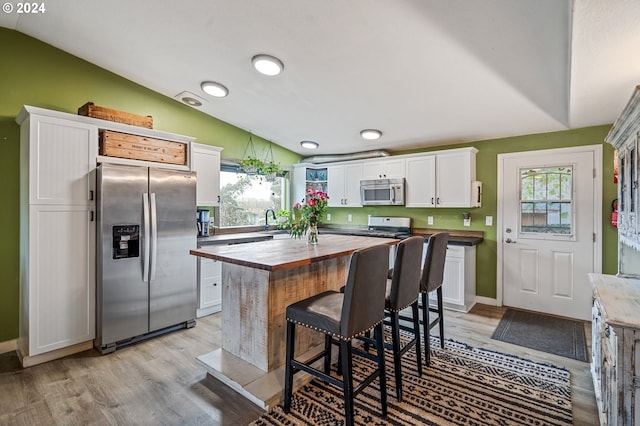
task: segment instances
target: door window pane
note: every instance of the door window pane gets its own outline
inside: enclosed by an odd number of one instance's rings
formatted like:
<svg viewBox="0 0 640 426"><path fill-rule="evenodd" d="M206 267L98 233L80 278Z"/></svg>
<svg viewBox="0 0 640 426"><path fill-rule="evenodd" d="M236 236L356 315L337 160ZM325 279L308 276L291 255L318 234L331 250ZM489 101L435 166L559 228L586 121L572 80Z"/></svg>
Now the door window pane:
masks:
<svg viewBox="0 0 640 426"><path fill-rule="evenodd" d="M520 219L521 232L552 234L572 234L572 167L561 167L526 169L520 171Z"/></svg>

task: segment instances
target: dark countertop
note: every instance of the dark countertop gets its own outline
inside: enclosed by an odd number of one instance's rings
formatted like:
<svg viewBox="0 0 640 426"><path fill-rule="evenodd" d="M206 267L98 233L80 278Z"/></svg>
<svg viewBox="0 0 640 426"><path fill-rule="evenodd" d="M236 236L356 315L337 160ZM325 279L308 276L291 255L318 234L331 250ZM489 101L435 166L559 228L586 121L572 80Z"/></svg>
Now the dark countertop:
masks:
<svg viewBox="0 0 640 426"><path fill-rule="evenodd" d="M265 231L263 232L248 232L221 234L208 237L201 237L197 239L197 243L198 247L202 247L214 245L229 245L271 240L276 233L281 233L287 231ZM483 231L475 231L443 230L438 229L414 228L412 235L422 236L426 238L437 232L444 231L450 233L449 244L463 246L475 246L479 244L483 241ZM339 235L366 236L367 226L354 226L350 227L342 226L324 226L319 228L319 235L326 235L332 234Z"/></svg>
<svg viewBox="0 0 640 426"><path fill-rule="evenodd" d="M412 236L422 236L426 238L437 232L450 232L449 245L471 246L475 246L479 244L483 241L483 231L470 231L448 230L417 228L412 229ZM364 235L367 230L367 226L355 226L349 227L337 226L329 226L319 227L319 234L357 235Z"/></svg>
<svg viewBox="0 0 640 426"><path fill-rule="evenodd" d="M475 246L483 242L483 231L465 231L445 230L423 229L414 229L412 235L419 235L427 238L431 235L437 232L449 232L450 234L448 244L452 245L467 246ZM480 235L475 235L476 232Z"/></svg>
<svg viewBox="0 0 640 426"><path fill-rule="evenodd" d="M273 235L265 232L244 232L246 233L224 234L197 238L197 243L198 247L214 245L222 245L239 244L253 242L264 241L273 239Z"/></svg>

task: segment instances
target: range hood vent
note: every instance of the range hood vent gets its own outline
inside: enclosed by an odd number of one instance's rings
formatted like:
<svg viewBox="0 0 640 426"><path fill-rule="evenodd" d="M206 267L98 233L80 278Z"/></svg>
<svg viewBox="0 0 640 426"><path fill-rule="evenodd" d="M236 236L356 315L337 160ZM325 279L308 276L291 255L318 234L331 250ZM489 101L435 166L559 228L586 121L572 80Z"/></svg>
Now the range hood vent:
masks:
<svg viewBox="0 0 640 426"><path fill-rule="evenodd" d="M387 151L381 150L375 150L369 151L347 154L327 155L320 155L304 158L299 161L299 163L306 163L317 164L331 162L347 161L351 160L366 159L383 157L387 157L390 155Z"/></svg>

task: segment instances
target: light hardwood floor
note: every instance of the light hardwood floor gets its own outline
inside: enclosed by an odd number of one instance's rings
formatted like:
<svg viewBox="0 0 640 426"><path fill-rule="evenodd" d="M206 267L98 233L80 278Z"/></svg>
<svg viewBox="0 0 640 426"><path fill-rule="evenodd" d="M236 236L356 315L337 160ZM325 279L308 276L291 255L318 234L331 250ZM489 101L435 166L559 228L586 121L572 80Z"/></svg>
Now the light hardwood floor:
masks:
<svg viewBox="0 0 640 426"><path fill-rule="evenodd" d="M259 417L263 411L208 375L195 358L218 347L220 340L220 314L198 319L196 328L176 332L101 356L94 350L25 369L21 368L15 353L0 354L0 425L133 425L244 425ZM505 309L477 304L468 314L447 311L445 315L445 336L468 344L566 368L571 372L574 425L598 425L598 417L588 363L548 354L489 339ZM590 342L590 325L585 323L587 338Z"/></svg>

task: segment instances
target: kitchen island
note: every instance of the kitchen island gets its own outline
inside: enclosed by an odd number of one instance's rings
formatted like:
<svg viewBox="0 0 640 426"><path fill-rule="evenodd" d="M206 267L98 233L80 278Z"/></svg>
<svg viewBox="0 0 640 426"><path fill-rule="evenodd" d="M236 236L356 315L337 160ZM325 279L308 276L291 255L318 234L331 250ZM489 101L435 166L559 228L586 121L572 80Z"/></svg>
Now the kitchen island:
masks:
<svg viewBox="0 0 640 426"><path fill-rule="evenodd" d="M278 400L281 394L285 356L286 327L285 310L288 305L326 290L337 290L346 283L350 257L355 250L382 244L395 245L400 240L394 239L336 235L321 235L319 245L308 245L305 239L279 239L243 244L205 247L189 251L193 255L222 261L222 331L221 348L198 358L206 367L209 373L226 383L264 408ZM296 353L314 352L315 348L324 341L320 334L301 328L296 335Z"/></svg>

